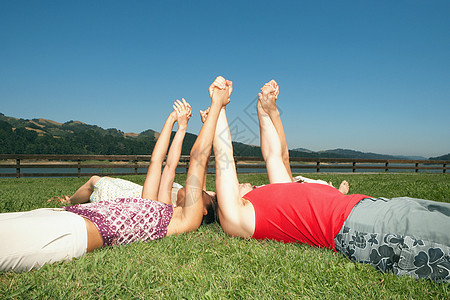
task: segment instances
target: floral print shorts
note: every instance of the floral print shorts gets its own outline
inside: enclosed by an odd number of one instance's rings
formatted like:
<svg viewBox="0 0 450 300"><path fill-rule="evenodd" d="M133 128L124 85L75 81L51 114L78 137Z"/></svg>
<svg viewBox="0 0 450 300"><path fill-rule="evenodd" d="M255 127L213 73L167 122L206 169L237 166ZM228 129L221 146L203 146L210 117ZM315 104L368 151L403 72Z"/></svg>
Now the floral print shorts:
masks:
<svg viewBox="0 0 450 300"><path fill-rule="evenodd" d="M450 282L450 204L406 197L389 199L381 198L376 199L370 198L364 199L356 205L335 238L335 248L353 261L372 265L383 272L392 272L397 275L407 275L419 278L426 278L438 281Z"/></svg>

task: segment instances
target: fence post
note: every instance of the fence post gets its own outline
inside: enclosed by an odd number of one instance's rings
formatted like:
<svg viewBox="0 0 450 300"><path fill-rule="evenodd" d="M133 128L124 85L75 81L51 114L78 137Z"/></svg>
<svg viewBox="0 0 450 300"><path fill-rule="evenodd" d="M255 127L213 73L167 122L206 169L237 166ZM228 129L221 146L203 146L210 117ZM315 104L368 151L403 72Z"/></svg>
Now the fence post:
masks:
<svg viewBox="0 0 450 300"><path fill-rule="evenodd" d="M356 162L354 162L352 163L353 169L352 170L354 174L356 170L355 165L356 167Z"/></svg>
<svg viewBox="0 0 450 300"><path fill-rule="evenodd" d="M134 173L136 176L138 173L138 169L137 164L138 166L138 160L136 160L138 159L134 160L134 166L135 164Z"/></svg>
<svg viewBox="0 0 450 300"><path fill-rule="evenodd" d="M316 168L318 174L320 171L320 161L317 161Z"/></svg>
<svg viewBox="0 0 450 300"><path fill-rule="evenodd" d="M20 159L16 159L16 178L20 178L21 177L20 170Z"/></svg>
<svg viewBox="0 0 450 300"><path fill-rule="evenodd" d="M444 163L443 166L443 173L446 173L446 163Z"/></svg>
<svg viewBox="0 0 450 300"><path fill-rule="evenodd" d="M79 159L77 160L78 170L78 177L81 177L81 160Z"/></svg>
<svg viewBox="0 0 450 300"><path fill-rule="evenodd" d="M415 169L416 167L415 172L418 173L418 167L419 163L415 163Z"/></svg>
<svg viewBox="0 0 450 300"><path fill-rule="evenodd" d="M389 162L386 162L385 165L385 172L388 172L389 168Z"/></svg>

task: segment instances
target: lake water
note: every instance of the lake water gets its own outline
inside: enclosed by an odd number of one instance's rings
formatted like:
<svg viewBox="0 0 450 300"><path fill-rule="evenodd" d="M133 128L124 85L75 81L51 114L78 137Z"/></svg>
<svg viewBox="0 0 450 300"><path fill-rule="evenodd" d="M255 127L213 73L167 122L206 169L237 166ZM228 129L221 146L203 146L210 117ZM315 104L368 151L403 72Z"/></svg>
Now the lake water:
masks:
<svg viewBox="0 0 450 300"><path fill-rule="evenodd" d="M31 177L25 174L38 173L45 174L52 173L61 173L61 177L64 177L64 173L73 174L68 176L76 176L78 169L74 168L21 168L20 173L26 175L23 177ZM103 169L91 168L81 168L81 173L85 173L103 175L113 173L110 175L119 174L127 174L134 175L134 169L128 168L107 168ZM328 169L321 165L320 173L352 173L352 166L348 164L348 168L342 169ZM239 168L237 173L265 173L267 169L263 168ZM300 166L298 167L292 166L292 173L316 173L316 168L303 168ZM385 173L384 169L366 169L357 169L355 173ZM0 174L9 174L15 178L16 168L0 168ZM390 169L387 173L412 173L416 171L412 169L406 170L402 169ZM442 170L419 170L420 173L428 172L429 173L442 173ZM361 164L358 166L376 166L385 168L383 164ZM148 168L138 168L138 174L146 174ZM405 164L390 164L389 167L392 168L406 166ZM177 168L176 173L186 173L186 168ZM427 165L427 167L442 167L442 165ZM214 168L208 168L208 172L211 173L215 171ZM38 177L46 177L44 174L43 175ZM410 167L415 165L406 165Z"/></svg>

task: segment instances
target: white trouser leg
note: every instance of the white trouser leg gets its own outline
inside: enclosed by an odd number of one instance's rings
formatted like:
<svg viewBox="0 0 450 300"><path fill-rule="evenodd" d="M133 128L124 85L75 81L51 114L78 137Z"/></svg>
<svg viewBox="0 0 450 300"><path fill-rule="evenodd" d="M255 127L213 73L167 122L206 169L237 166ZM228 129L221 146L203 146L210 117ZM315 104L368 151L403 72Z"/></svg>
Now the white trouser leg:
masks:
<svg viewBox="0 0 450 300"><path fill-rule="evenodd" d="M45 263L50 263L80 257L86 253L87 245L87 232L85 222L83 218L75 214L61 209L44 208L25 212L0 214L0 271L7 271L12 270L17 272L28 271L34 268L39 268Z"/></svg>

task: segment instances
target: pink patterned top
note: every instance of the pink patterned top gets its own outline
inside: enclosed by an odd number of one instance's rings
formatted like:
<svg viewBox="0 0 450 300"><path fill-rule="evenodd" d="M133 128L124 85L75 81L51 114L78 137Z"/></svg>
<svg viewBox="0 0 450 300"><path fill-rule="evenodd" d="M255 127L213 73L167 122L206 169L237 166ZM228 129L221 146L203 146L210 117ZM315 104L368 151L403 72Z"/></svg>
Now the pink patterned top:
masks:
<svg viewBox="0 0 450 300"><path fill-rule="evenodd" d="M173 206L157 201L140 198L119 198L114 200L105 200L92 203L75 205L65 207L65 210L77 214L90 220L96 225L103 239L103 247L108 246L128 244L137 240L144 241L153 240L165 237L167 231L167 227L173 215Z"/></svg>

